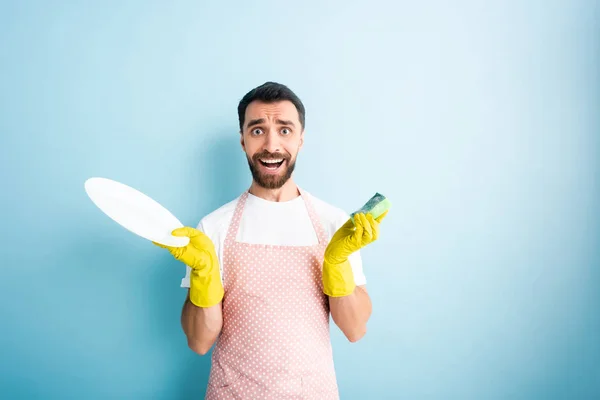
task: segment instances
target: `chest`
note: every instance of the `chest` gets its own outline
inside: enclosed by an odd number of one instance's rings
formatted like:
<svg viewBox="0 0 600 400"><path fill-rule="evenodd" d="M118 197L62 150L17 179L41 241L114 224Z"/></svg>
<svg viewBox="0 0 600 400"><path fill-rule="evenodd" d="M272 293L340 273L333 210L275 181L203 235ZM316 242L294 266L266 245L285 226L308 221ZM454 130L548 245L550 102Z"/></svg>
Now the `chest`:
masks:
<svg viewBox="0 0 600 400"><path fill-rule="evenodd" d="M236 240L243 243L263 245L284 246L312 246L318 244L318 236L312 221L305 209L301 209L293 213L288 212L284 213L273 212L269 213L254 212L250 208L241 216L237 233ZM285 254L280 255L285 257Z"/></svg>

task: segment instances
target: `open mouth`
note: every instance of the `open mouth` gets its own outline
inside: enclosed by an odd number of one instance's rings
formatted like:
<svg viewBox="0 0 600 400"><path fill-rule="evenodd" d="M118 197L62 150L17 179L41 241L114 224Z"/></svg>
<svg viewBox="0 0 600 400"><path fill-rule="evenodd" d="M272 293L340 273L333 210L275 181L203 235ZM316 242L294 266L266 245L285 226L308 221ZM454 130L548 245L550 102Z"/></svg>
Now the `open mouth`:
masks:
<svg viewBox="0 0 600 400"><path fill-rule="evenodd" d="M263 167L264 167L268 170L273 171L277 170L283 163L285 159L259 159L259 161Z"/></svg>

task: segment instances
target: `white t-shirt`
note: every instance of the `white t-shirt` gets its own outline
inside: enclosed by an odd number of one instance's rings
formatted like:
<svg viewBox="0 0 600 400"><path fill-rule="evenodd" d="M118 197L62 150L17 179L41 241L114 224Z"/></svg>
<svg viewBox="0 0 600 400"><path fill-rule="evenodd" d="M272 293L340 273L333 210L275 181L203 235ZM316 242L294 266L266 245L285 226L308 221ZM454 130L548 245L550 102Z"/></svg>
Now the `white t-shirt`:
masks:
<svg viewBox="0 0 600 400"><path fill-rule="evenodd" d="M305 246L317 244L318 238L309 216L303 197L299 196L289 201L283 202L269 201L253 195L249 194L245 204L236 240L244 243L295 246ZM222 278L223 274L223 251L225 239L238 201L240 197L226 204L204 217L196 227L212 240L219 258ZM328 239L348 220L349 216L346 212L323 201L304 191L304 195L308 196L321 222ZM363 273L360 250L349 256L349 260L353 273L356 285L366 285L366 279ZM181 282L181 287L188 288L190 284L189 280L190 268L186 265L186 273Z"/></svg>

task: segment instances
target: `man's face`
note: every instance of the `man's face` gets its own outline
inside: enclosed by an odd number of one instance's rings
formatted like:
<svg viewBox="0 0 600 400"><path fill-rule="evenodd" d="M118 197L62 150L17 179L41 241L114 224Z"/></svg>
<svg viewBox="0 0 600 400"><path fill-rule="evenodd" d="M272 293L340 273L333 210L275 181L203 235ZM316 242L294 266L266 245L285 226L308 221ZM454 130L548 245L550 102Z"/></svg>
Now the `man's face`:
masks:
<svg viewBox="0 0 600 400"><path fill-rule="evenodd" d="M300 123L298 113L294 105L289 101L283 101L272 103L266 103L255 101L248 105L245 114L245 119L243 129L241 133L241 144L246 154L251 172L255 181L259 186L269 189L277 189L283 186L291 176L294 169L297 156L303 142L303 129Z"/></svg>

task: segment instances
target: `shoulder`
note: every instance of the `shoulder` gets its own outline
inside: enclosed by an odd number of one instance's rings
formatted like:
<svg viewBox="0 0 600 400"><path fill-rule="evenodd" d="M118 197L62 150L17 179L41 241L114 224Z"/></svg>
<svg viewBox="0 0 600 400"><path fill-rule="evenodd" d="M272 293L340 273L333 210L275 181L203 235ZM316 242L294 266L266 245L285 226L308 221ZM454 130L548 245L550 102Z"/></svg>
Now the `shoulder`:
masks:
<svg viewBox="0 0 600 400"><path fill-rule="evenodd" d="M332 204L316 196L309 192L303 191L308 196L326 231L329 235L331 237L350 217L348 213L339 207Z"/></svg>
<svg viewBox="0 0 600 400"><path fill-rule="evenodd" d="M203 217L198 224L197 229L203 232L209 236L211 236L225 229L227 229L232 218L238 201L240 197L239 195L237 198L219 207Z"/></svg>
<svg viewBox="0 0 600 400"><path fill-rule="evenodd" d="M349 214L345 211L339 207L332 204L316 196L309 192L305 192L314 206L315 210L324 218L332 220L344 220L344 222L349 218Z"/></svg>
<svg viewBox="0 0 600 400"><path fill-rule="evenodd" d="M350 217L348 213L339 207L333 205L305 191L315 210L319 217L329 239L333 236L338 229L347 222ZM366 285L366 278L363 271L362 256L360 250L351 254L348 258L354 275L355 282L357 286L362 286Z"/></svg>

